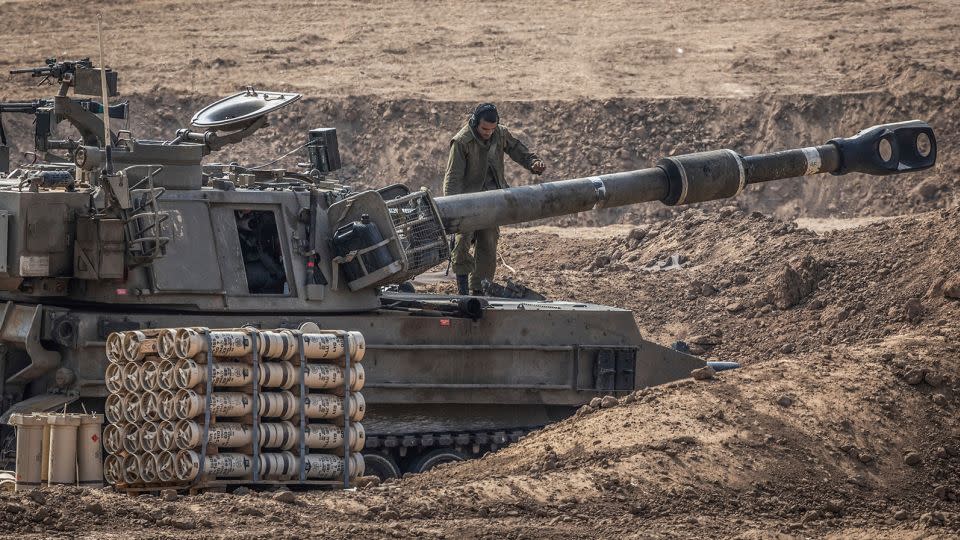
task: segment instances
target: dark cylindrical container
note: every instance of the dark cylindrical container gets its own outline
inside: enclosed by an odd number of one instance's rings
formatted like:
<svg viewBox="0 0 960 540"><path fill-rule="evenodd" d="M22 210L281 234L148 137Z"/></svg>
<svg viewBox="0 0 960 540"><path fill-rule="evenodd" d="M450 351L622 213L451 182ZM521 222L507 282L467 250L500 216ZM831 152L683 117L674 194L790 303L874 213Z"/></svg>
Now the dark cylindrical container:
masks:
<svg viewBox="0 0 960 540"><path fill-rule="evenodd" d="M352 222L339 228L334 235L333 242L336 251L339 256L344 256L351 252L367 248L383 241L383 237L377 225L371 221L369 215L363 214L360 220ZM390 264L393 260L386 246L381 246L360 256L367 273L371 273ZM358 259L342 265L348 282L355 280L365 275Z"/></svg>

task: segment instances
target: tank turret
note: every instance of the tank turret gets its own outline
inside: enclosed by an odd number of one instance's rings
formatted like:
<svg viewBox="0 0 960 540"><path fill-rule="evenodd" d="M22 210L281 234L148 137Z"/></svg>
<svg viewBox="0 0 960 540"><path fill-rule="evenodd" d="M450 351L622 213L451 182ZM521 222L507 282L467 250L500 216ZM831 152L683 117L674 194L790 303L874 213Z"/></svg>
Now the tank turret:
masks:
<svg viewBox="0 0 960 540"><path fill-rule="evenodd" d="M335 128L310 129L302 138L307 160L294 171L273 166L278 160L257 166L203 162L217 151L250 136L266 124L269 113L296 101L299 94L246 89L199 111L187 126L164 140L146 140L126 131L111 132L101 116L125 118L127 107L67 96L69 91L106 98L117 94L117 73L96 69L88 59L62 63L52 59L45 66L24 71L61 84L55 98L0 104L0 112L35 115L34 152L26 164L8 162L7 136L0 121L0 424L14 414L69 408L104 411L104 342L112 332L177 327L240 328L296 328L303 324L362 331L366 341L366 467L382 477L422 471L443 462L474 457L515 440L532 429L567 416L592 398L684 378L705 360L644 340L630 311L578 302L503 299L388 292L382 286L403 283L449 259L449 234L646 201L680 205L737 196L748 184L821 173L891 174L921 170L934 165L938 149L932 129L921 121L882 125L819 146L751 156L723 150L668 157L652 168L443 198L399 184L361 192L328 177L341 165ZM53 127L66 120L80 135L55 140ZM0 425L0 468L8 455L10 431Z"/></svg>

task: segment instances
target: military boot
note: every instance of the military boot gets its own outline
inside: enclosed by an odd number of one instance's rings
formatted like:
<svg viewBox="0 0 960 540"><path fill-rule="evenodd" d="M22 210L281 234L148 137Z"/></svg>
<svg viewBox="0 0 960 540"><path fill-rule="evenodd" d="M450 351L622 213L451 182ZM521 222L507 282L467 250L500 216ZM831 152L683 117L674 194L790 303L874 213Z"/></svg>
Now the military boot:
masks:
<svg viewBox="0 0 960 540"><path fill-rule="evenodd" d="M469 295L468 278L468 274L457 274L456 277L458 289L458 294L463 295Z"/></svg>

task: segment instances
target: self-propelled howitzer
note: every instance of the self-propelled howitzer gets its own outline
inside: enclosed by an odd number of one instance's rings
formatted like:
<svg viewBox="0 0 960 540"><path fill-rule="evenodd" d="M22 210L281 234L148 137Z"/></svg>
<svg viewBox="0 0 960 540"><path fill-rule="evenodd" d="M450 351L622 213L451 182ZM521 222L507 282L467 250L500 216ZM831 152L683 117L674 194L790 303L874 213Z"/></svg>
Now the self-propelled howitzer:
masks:
<svg viewBox="0 0 960 540"><path fill-rule="evenodd" d="M82 137L50 145L47 131L37 135L46 146L67 154L42 153L48 162L14 166L0 181L0 422L10 413L70 408L104 410L104 340L113 331L191 326L214 328L294 328L308 321L329 328L360 330L366 338L367 468L383 476L425 470L441 462L475 456L510 442L531 429L567 416L588 399L682 378L704 361L643 339L630 311L578 302L530 301L389 292L383 286L400 284L444 262L449 256L449 233L647 201L686 204L734 196L751 183L824 172L888 174L932 167L938 150L932 129L918 121L880 126L816 147L745 157L728 150L670 157L649 169L441 198L399 184L360 193L325 176L341 166L334 129L311 129L305 140L309 163L301 171L203 163L205 156L251 135L266 123L266 113L298 100L298 94L247 89L197 112L190 125L168 140L143 140L126 131L97 136L96 107L71 106L65 101L48 113L77 127ZM60 98L74 85L94 96L100 89L88 63L72 65L81 76L54 62L49 71L62 75ZM0 436L0 453L9 447Z"/></svg>

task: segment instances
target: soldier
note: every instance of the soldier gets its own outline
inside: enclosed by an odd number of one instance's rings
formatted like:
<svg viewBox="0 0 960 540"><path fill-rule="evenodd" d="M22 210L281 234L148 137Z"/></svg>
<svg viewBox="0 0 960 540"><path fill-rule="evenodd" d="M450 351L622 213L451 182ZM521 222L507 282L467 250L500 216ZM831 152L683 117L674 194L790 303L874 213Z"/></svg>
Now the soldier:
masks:
<svg viewBox="0 0 960 540"><path fill-rule="evenodd" d="M499 125L499 115L495 105L485 102L477 107L466 124L451 140L448 162L443 184L443 195L451 195L504 188L509 187L504 177L504 152L514 161L538 176L546 170L544 162L523 143L512 136L506 127ZM452 254L452 264L457 280L459 294L481 295L481 283L483 279L493 280L496 267L499 228L457 233ZM475 246L475 255L470 254L471 244Z"/></svg>

